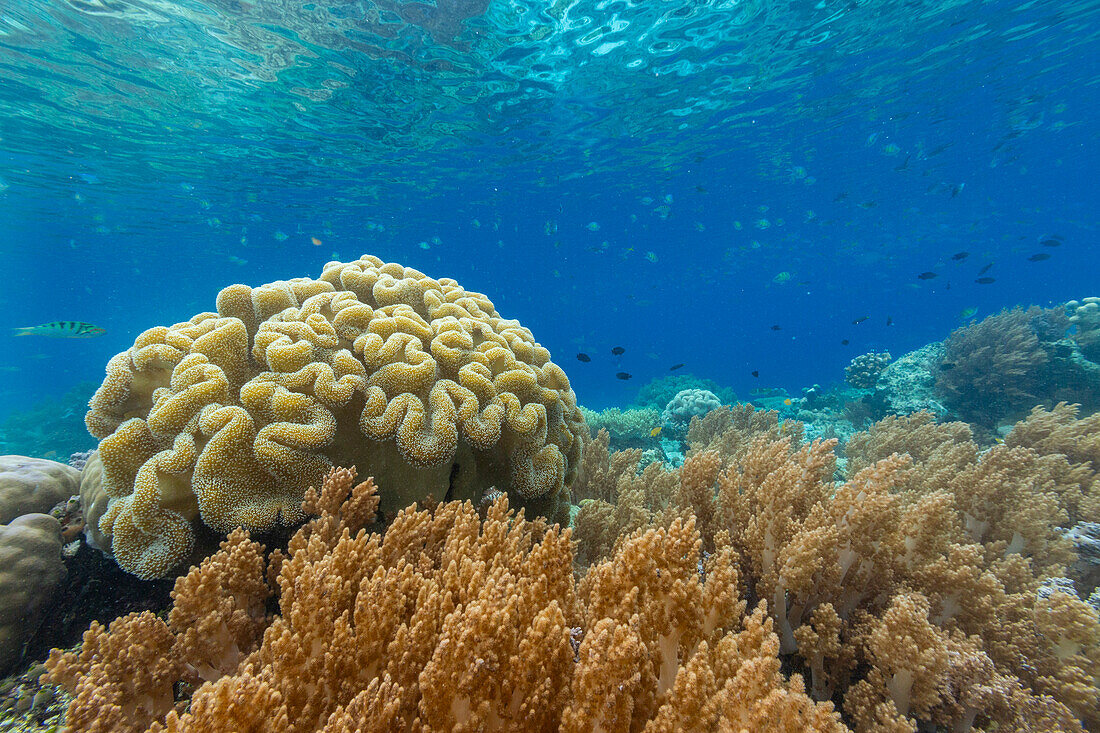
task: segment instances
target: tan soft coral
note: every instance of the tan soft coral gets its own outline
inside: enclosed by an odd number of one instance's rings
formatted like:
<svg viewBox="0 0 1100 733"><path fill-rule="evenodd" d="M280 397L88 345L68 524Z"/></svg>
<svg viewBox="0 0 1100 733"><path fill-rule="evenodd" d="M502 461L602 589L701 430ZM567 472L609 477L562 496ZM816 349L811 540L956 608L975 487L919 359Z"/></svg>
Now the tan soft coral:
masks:
<svg viewBox="0 0 1100 733"><path fill-rule="evenodd" d="M281 611L264 631L262 643L230 673L204 682L178 710L170 697L174 680L196 681L194 658L207 658L209 649L149 614L125 618L109 631L89 631L84 652L53 655L52 678L81 690L68 717L81 730L217 731L230 730L345 733L386 730L585 731L675 730L685 720L697 731L728 731L730 724L781 731L843 731L837 713L805 696L799 677L785 678L776 654L779 642L763 609L744 619L736 557L724 531L717 534L715 553L703 558L693 520L637 532L577 588L569 531L515 514L501 496L481 519L470 502L448 502L429 510L404 509L383 536L364 531L380 501L372 481L355 484L353 471L332 471L319 492L308 492L303 510L318 513L273 560ZM261 569L242 530L205 564L205 573L177 587L175 615L223 640L234 635L235 619L242 621L246 646L260 623L257 575ZM214 571L237 565L247 580L239 583ZM214 600L210 588L220 580L228 584ZM97 709L95 699L118 702Z"/></svg>
<svg viewBox="0 0 1100 733"><path fill-rule="evenodd" d="M1027 418L1016 425L1005 439L1006 446L1028 448L1043 456L1063 457L1068 465L1060 471L1062 475L1060 483L1067 488L1076 483L1076 487L1066 492L1065 504L1071 521L1100 522L1100 412L1079 418L1079 406L1062 402L1048 410L1040 406L1034 408Z"/></svg>
<svg viewBox="0 0 1100 733"><path fill-rule="evenodd" d="M254 650L268 621L264 608L269 592L264 582L263 546L249 540L244 530L236 530L222 543L221 550L177 580L173 593L175 604L167 622L148 611L117 618L105 629L95 622L85 634L79 651L52 650L46 664L48 681L67 689L73 696L66 719L71 729L93 733L142 731L174 708L174 687L181 682L195 685L204 680L216 680L237 669L239 659Z"/></svg>
<svg viewBox="0 0 1100 733"><path fill-rule="evenodd" d="M501 319L486 296L466 291L451 279L433 279L415 270L365 256L352 263L329 262L319 280L303 278L251 288L234 284L218 294L218 313L200 313L186 323L150 329L108 364L106 379L92 400L86 420L89 430L101 440L102 488L112 503L99 521L121 566L144 578L164 576L189 555L196 521L225 534L236 526L264 530L301 521L301 493L335 464L364 466L391 487L380 507L388 518L415 499L478 498L491 487L510 492L514 503L559 519L566 518L569 488L576 476L587 432L565 373L517 321Z"/></svg>

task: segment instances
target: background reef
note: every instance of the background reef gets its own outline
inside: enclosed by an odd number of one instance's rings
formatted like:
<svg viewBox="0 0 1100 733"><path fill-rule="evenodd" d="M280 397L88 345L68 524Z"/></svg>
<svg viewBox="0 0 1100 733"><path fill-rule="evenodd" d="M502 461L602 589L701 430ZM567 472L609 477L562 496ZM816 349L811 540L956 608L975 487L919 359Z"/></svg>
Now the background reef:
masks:
<svg viewBox="0 0 1100 733"><path fill-rule="evenodd" d="M1092 329L1075 302L1062 309L1018 309L995 314L911 355L861 357L831 386L812 385L797 395L760 388L752 404L686 374L643 391L672 394L662 407L586 411L574 469L564 474L569 514L514 509L525 494L491 485L463 497L411 494L410 473L387 474L400 488L385 512L385 474L357 484L354 472L335 467L306 493L283 531L261 522L236 528L192 514L193 566L164 566L176 580L141 581L119 556L120 526L102 518L139 490L143 470L163 500L197 474L177 462L190 444L210 441L208 384L252 358L294 369L260 371L262 381L309 371L306 393L324 399L317 363L384 371L386 363L423 364L405 333L428 326L465 353L457 362L491 369L505 353L491 335L516 324L473 318L460 290L450 299L468 315L417 322L414 302L440 285L416 272L366 259L342 277L348 296L318 280L239 291L248 303L279 302L279 319L258 309L240 322L252 355L239 357L209 324L233 325L226 313L149 331L112 366L87 418L95 426L117 411L96 455L74 457L74 465L8 456L0 493L10 505L0 535L10 609L0 608L7 678L0 705L11 723L49 725L59 717L79 731L224 730L231 720L269 731L474 730L720 730L731 721L749 730L914 731L922 729L1067 731L1100 729L1100 412L1057 399L1091 390ZM366 276L366 292L403 293L392 306L373 302L355 334L380 334L373 353L348 330L333 297L365 304L351 280ZM152 459L113 437L125 424L150 430L161 423L176 430ZM496 384L564 384L535 359L497 371ZM148 548L171 547L172 533L133 514L134 528L152 538ZM104 492L111 470L140 463L128 488ZM949 384L966 384L1004 398L960 403ZM339 339L319 351L316 334L332 319ZM539 353L523 331L507 353ZM448 416L468 413L430 398L421 403ZM257 481L252 492L283 491L270 479ZM249 438L258 456L266 444L261 429ZM149 516L188 505L173 498ZM460 336L481 330L484 346ZM418 425L440 425L406 409Z"/></svg>

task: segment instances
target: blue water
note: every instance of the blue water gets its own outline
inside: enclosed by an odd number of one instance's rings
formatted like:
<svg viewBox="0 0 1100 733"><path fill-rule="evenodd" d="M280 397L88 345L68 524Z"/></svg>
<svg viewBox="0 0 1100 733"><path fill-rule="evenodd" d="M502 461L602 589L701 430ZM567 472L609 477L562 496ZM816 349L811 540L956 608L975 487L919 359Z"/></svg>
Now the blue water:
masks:
<svg viewBox="0 0 1100 733"><path fill-rule="evenodd" d="M1097 224L1100 90L1100 2L783 2L692 0L673 2L440 0L434 3L115 0L11 0L0 9L0 239L5 286L0 293L0 327L79 319L108 329L90 340L0 336L0 418L102 377L105 362L143 330L211 309L222 286L318 275L325 261L371 253L488 294L504 317L520 319L564 366L582 404L594 408L628 404L642 385L675 364L748 395L752 389L838 382L851 357L872 349L900 354L946 336L970 307L979 318L1016 303L1048 305L1100 294ZM1038 243L1054 233L1065 242L1055 249ZM986 264L992 284L974 283Z"/></svg>

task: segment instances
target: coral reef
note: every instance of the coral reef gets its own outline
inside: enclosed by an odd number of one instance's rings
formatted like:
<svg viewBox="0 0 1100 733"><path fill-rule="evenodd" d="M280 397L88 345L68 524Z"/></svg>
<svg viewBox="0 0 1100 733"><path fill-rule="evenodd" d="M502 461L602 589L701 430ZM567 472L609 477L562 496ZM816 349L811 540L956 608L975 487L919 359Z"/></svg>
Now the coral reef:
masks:
<svg viewBox="0 0 1100 733"><path fill-rule="evenodd" d="M942 417L947 411L935 393L936 376L944 357L944 344L936 342L904 355L887 366L878 377L876 384L875 400L882 403L882 411L889 414L904 415L920 411L930 411Z"/></svg>
<svg viewBox="0 0 1100 733"><path fill-rule="evenodd" d="M1070 579L1076 592L1089 601L1100 612L1100 559L1100 522L1080 522L1066 532L1065 536L1073 545L1077 558L1069 570Z"/></svg>
<svg viewBox="0 0 1100 733"><path fill-rule="evenodd" d="M1070 527L1088 528L1100 494L1091 459L1092 423L1068 405L1033 412L1003 443L981 451L966 423L937 423L931 412L888 417L848 441L845 471L837 472L834 441L803 442L801 424L744 404L692 419L688 437L692 447L679 470L654 462L639 470L643 451L612 452L603 430L582 451L576 491L585 495L569 529L512 511L509 496L407 507L379 534L380 491L371 480L356 484L354 471L332 470L319 491L307 490L300 511L313 518L265 560L263 548L240 529L178 584L167 621L145 612L90 629L80 650L51 653L49 678L75 695L65 722L77 730L178 732L234 729L275 731L468 730L698 730L857 731L975 730L1082 731L1100 727L1100 618L1063 572L1077 558Z"/></svg>
<svg viewBox="0 0 1100 733"><path fill-rule="evenodd" d="M56 518L40 513L26 513L0 526L0 673L6 672L22 658L23 647L40 623L47 604L65 573L62 557L62 541L61 526Z"/></svg>
<svg viewBox="0 0 1100 733"><path fill-rule="evenodd" d="M68 465L81 472L95 451L91 450L89 451L79 451L71 454L68 461Z"/></svg>
<svg viewBox="0 0 1100 733"><path fill-rule="evenodd" d="M50 460L17 455L2 455L0 459L0 524L7 523L21 515L33 513L48 513L58 504L79 493L80 472L70 466Z"/></svg>
<svg viewBox="0 0 1100 733"><path fill-rule="evenodd" d="M1088 347L1092 332L1087 318L1078 318L1079 324L1072 323L1064 308L1045 309L1034 306L1006 310L953 332L945 342L945 348L936 379L935 390L946 406L963 419L989 429L1017 420L1037 404L1052 405L1060 401L1082 403L1089 412L1100 406L1100 365L1088 359L1082 349L1080 338Z"/></svg>
<svg viewBox="0 0 1100 733"><path fill-rule="evenodd" d="M687 515L695 518L704 546L728 543L738 556L745 597L750 604L765 599L781 643L780 657L805 676L814 699L838 701L846 719L858 732L925 728L1069 731L1100 725L1100 625L1094 608L1056 582L1075 553L1063 530L1079 520L1096 495L1081 488L1086 466L1059 454L1042 455L1025 447L1002 445L981 453L965 423L937 425L930 413L907 417L887 419L850 441L844 483L834 483L833 442L813 442L796 449L790 438L763 433L753 437L707 430L680 470L638 477L627 467L616 502L582 509L575 524L579 557L604 555L620 527L653 523L660 527Z"/></svg>
<svg viewBox="0 0 1100 733"><path fill-rule="evenodd" d="M689 425L694 417L702 417L711 411L720 407L721 402L717 395L708 390L698 389L688 389L678 392L667 404L661 414L661 423L670 434L681 438L686 436Z"/></svg>
<svg viewBox="0 0 1100 733"><path fill-rule="evenodd" d="M800 445L803 438L803 425L796 420L784 419L775 411L755 408L751 404L744 403L730 407L726 406L713 410L704 416L693 418L687 434L687 441L697 451L717 451L731 459L739 458L755 438L764 437L771 439L790 438L795 446Z"/></svg>
<svg viewBox="0 0 1100 733"><path fill-rule="evenodd" d="M103 472L103 464L99 452L95 450L89 458L80 475L79 495L84 521L84 537L92 547L106 553L111 552L111 537L100 530L100 520L108 508L110 498L104 489Z"/></svg>
<svg viewBox="0 0 1100 733"><path fill-rule="evenodd" d="M691 389L701 389L709 391L716 395L722 404L731 404L737 401L736 394L732 389L723 386L712 380L698 377L689 373L669 375L649 381L640 390L634 402L638 407L653 409L659 413L680 391Z"/></svg>
<svg viewBox="0 0 1100 733"><path fill-rule="evenodd" d="M1069 316L1069 320L1075 328L1074 340L1080 348L1083 355L1092 362L1100 363L1100 298L1094 297L1088 297L1080 301L1069 301L1066 305Z"/></svg>
<svg viewBox="0 0 1100 733"><path fill-rule="evenodd" d="M868 352L852 359L849 366L845 368L845 382L858 389L873 389L876 385L880 376L892 359L890 352Z"/></svg>
<svg viewBox="0 0 1100 733"><path fill-rule="evenodd" d="M490 487L509 492L514 504L562 520L568 517L568 488L575 476L587 431L565 374L519 322L502 319L486 296L464 290L452 279L432 279L413 269L364 256L354 263L329 262L319 279L299 278L253 288L235 284L219 292L216 313L200 313L187 322L145 330L128 350L112 358L85 420L98 439L103 492L111 499L98 523L121 567L143 578L163 577L190 554L196 522L224 535L239 525L260 531L301 521L301 492L334 465L360 465L390 486L379 509L388 517L419 498L478 500Z"/></svg>
<svg viewBox="0 0 1100 733"><path fill-rule="evenodd" d="M716 537L714 553L704 557L694 519L676 519L664 528L645 528L622 540L613 557L590 568L579 584L575 579L570 531L513 513L504 494L490 506L483 520L470 502L446 502L430 510L404 509L382 535L365 531L380 501L373 481L355 484L353 471L331 472L320 491L307 493L302 510L316 516L293 537L287 553L274 552L265 571L262 548L237 529L215 554L178 581L168 622L148 613L122 617L105 629L93 625L79 651L50 653L48 677L74 694L65 723L87 732L258 730L296 733L395 730L567 731L707 731L752 730L841 732L845 729L830 703L811 700L800 677L782 674L778 639L764 603L745 616L736 557L725 533ZM269 587L275 585L281 613L270 619L262 614ZM177 704L174 692L195 691Z"/></svg>
<svg viewBox="0 0 1100 733"><path fill-rule="evenodd" d="M580 409L593 437L602 429L608 432L613 450L622 450L652 447L657 442L651 433L654 428L660 425L660 414L657 410L649 408L620 410L619 408L611 408L598 412L592 411L582 406Z"/></svg>
<svg viewBox="0 0 1100 733"><path fill-rule="evenodd" d="M75 539L81 526L79 506L69 511L69 502L78 491L80 472L68 466L54 461L17 455L0 456L0 672L5 672L22 659L24 646L42 620L44 608L65 574L62 550L65 544Z"/></svg>
<svg viewBox="0 0 1100 733"><path fill-rule="evenodd" d="M12 412L0 424L0 453L24 455L41 458L65 461L65 456L94 445L94 440L89 437L83 419L89 397L95 392L96 384L89 382L81 382L59 397L45 400L26 410Z"/></svg>

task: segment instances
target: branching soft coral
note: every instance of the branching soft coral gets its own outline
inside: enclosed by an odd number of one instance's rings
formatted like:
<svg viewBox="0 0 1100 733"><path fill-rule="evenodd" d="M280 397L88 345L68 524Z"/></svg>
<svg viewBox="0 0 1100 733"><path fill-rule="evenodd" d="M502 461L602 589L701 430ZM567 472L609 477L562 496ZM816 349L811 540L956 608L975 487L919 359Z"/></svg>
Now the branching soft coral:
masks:
<svg viewBox="0 0 1100 733"><path fill-rule="evenodd" d="M746 403L729 407L723 407L713 410L702 417L693 417L687 433L687 441L697 450L717 450L726 462L739 458L756 438L765 437L772 439L789 437L795 446L801 445L803 435L803 424L795 420L782 419L776 411L757 409Z"/></svg>
<svg viewBox="0 0 1100 733"><path fill-rule="evenodd" d="M171 687L180 678L198 681L193 671L220 670L201 640L174 634L169 625L148 614L123 619L109 632L93 628L82 653L56 656L53 675L80 690L69 719L82 730L329 732L412 730L592 731L677 730L687 720L694 731L727 731L730 724L788 732L845 730L829 703L816 703L804 693L800 678L781 675L777 639L763 608L744 620L736 556L724 531L715 536L715 552L704 558L693 518L634 533L576 586L570 532L512 512L503 496L481 517L470 503L448 502L427 511L410 507L399 514L383 536L367 532L363 525L373 520L379 497L371 481L354 485L353 471L333 471L319 492L307 492L303 511L320 513L295 535L286 553L273 553L281 613L268 624L259 647L243 658L235 670L204 683L176 710ZM254 548L240 532L206 562L207 576L178 585L174 615L214 634L214 640L247 644L254 636L263 565L246 551ZM195 602L188 594L207 595L215 578L223 580L222 603ZM236 563L246 579L241 582L208 571ZM92 683L100 693L98 709L82 691ZM174 656L177 646L193 654Z"/></svg>
<svg viewBox="0 0 1100 733"><path fill-rule="evenodd" d="M233 657L214 658L201 644L182 644L180 630L146 620L134 653L153 679L129 680L118 666L93 660L125 653L100 629L89 632L89 656L65 656L56 677L73 687L96 675L104 720L163 716L170 731L215 730L226 715L243 715L242 729L259 731L490 730L639 731L844 730L831 702L857 731L978 730L1078 731L1099 726L1100 620L1086 603L1062 592L1039 596L1040 583L1059 569L1065 549L1053 530L1068 515L1074 493L1062 454L1041 455L1022 445L995 447L980 456L967 431L917 418L880 425L861 445L845 481L835 482L834 444L759 435L730 455L715 447L689 452L684 469L669 471L654 463L639 475L634 460L599 458L613 502L590 499L576 519L598 538L598 548L577 567L570 531L513 513L503 498L479 512L471 504L454 502L401 512L383 535L369 533L379 500L372 481L354 485L354 472L333 472L320 491L307 493L304 512L315 516L269 564L281 609L251 654L262 592L255 582L194 583L187 588L224 587L223 601L206 606L215 617L228 612L244 624L193 622L217 639L237 639L239 668L226 674ZM197 672L215 680L198 687L187 710L172 711L162 680L199 679ZM268 723L249 719L241 699L269 706ZM98 720L92 697L86 696L74 719ZM263 563L242 562L242 573L255 579ZM219 567L237 552L234 544L211 560ZM202 616L178 596L181 618ZM160 663L177 646L189 650Z"/></svg>
<svg viewBox="0 0 1100 733"><path fill-rule="evenodd" d="M52 651L47 662L47 680L68 690L74 697L66 715L69 727L87 733L141 732L174 708L174 684L215 680L236 670L240 658L254 649L266 624L264 604L269 592L263 581L263 547L249 540L245 531L237 529L222 543L221 550L177 580L173 595L175 605L167 622L149 612L127 615L112 622L107 630L95 622L85 635L79 652Z"/></svg>
<svg viewBox="0 0 1100 733"><path fill-rule="evenodd" d="M1062 402L1048 411L1040 406L1034 408L1028 417L1016 425L1005 439L1006 446L1028 448L1043 456L1062 456L1068 464L1059 483L1066 486L1076 484L1080 491L1071 492L1065 503L1072 522L1100 522L1100 412L1082 418L1078 417L1079 406Z"/></svg>
<svg viewBox="0 0 1100 733"><path fill-rule="evenodd" d="M942 366L950 365L950 369L941 368L935 383L935 391L947 405L968 421L992 427L1007 417L1026 411L1037 402L1050 357L1040 341L1039 332L1048 330L1046 321L1058 317L1068 326L1064 312L1033 307L1026 310L1019 307L994 314L977 323L957 329L946 339Z"/></svg>

